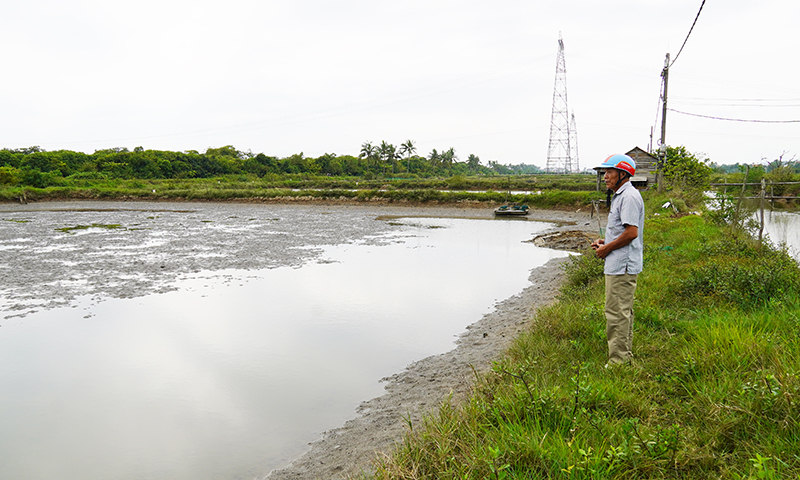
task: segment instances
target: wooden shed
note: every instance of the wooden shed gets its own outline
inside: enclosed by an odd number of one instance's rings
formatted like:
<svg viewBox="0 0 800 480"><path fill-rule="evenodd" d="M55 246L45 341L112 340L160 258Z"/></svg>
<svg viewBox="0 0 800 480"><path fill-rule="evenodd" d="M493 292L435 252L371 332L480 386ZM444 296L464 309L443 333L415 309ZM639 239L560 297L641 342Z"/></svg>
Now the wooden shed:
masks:
<svg viewBox="0 0 800 480"><path fill-rule="evenodd" d="M657 167L658 169L657 158L637 146L625 154L629 156L633 159L636 165L636 174L632 177L631 182L637 189L646 189L651 185L656 184ZM597 167L593 167L597 172L597 191L604 191L603 172Z"/></svg>

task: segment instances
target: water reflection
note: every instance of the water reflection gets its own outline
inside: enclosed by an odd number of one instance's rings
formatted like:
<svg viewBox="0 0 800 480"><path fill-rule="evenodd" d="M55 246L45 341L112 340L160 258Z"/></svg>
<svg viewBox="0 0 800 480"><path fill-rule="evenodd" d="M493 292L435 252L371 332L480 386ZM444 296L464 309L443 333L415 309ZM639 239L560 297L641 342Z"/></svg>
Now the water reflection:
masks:
<svg viewBox="0 0 800 480"><path fill-rule="evenodd" d="M765 213L765 232L769 237L770 241L777 246L784 245L792 256L796 259L800 261L800 214L785 212L772 211Z"/></svg>
<svg viewBox="0 0 800 480"><path fill-rule="evenodd" d="M317 261L300 266L251 271L233 269L195 274L177 282L176 291L132 299L79 300L74 308L61 308L5 321L0 332L0 449L3 453L0 479L166 478L258 478L298 456L322 431L339 426L352 416L358 403L383 393L378 380L402 369L409 362L453 348L453 337L490 310L491 305L523 289L530 269L564 253L545 250L524 242L546 224L450 219L399 219L380 242L362 241L325 247Z"/></svg>

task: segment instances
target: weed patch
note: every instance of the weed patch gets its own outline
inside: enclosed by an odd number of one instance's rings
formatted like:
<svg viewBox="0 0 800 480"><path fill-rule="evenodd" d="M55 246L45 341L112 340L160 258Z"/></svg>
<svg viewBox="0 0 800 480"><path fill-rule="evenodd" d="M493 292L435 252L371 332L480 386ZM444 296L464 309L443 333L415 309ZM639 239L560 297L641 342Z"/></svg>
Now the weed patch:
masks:
<svg viewBox="0 0 800 480"><path fill-rule="evenodd" d="M68 227L63 227L56 230L66 233L72 233L76 231L92 229L92 228L99 229L105 229L109 230L120 229L125 229L119 224L102 224L94 223L90 225L79 225Z"/></svg>
<svg viewBox="0 0 800 480"><path fill-rule="evenodd" d="M699 249L702 259L687 267L687 276L681 283L678 294L686 298L699 297L701 301L733 304L743 309L751 309L788 298L796 298L800 291L800 273L795 262L786 252L755 245L741 239L707 244Z"/></svg>

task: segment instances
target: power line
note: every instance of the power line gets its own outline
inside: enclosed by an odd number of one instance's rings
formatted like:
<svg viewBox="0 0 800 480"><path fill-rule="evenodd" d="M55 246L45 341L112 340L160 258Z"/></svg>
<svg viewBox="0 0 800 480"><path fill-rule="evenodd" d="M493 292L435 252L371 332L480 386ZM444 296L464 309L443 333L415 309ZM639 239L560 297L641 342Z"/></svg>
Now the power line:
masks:
<svg viewBox="0 0 800 480"><path fill-rule="evenodd" d="M795 108L800 107L800 103L790 104L764 104L742 103L716 103L712 101L708 102L704 102L699 100L697 101L682 101L678 103L693 105L694 106L705 106L728 107L761 108Z"/></svg>
<svg viewBox="0 0 800 480"><path fill-rule="evenodd" d="M679 56L686 44L688 40L699 17L705 3L705 0L702 0L700 7L693 23L680 49L678 53L675 57L670 64L668 68L672 66L675 62Z"/></svg>
<svg viewBox="0 0 800 480"><path fill-rule="evenodd" d="M800 120L767 120L745 119L739 119L718 117L698 114L679 111L674 109L668 108L668 110L677 113L692 116L716 120L729 121L752 123L768 123L772 124L795 123L800 123Z"/></svg>
<svg viewBox="0 0 800 480"><path fill-rule="evenodd" d="M683 104L710 106L731 107L760 108L783 108L788 107L793 108L800 107L800 99L796 98L777 99L775 98L724 98L696 97L672 96L672 100L678 100Z"/></svg>
<svg viewBox="0 0 800 480"><path fill-rule="evenodd" d="M784 99L768 98L723 98L701 97L673 96L672 99L687 100L721 101L736 102L795 102L800 101L800 98L788 98Z"/></svg>

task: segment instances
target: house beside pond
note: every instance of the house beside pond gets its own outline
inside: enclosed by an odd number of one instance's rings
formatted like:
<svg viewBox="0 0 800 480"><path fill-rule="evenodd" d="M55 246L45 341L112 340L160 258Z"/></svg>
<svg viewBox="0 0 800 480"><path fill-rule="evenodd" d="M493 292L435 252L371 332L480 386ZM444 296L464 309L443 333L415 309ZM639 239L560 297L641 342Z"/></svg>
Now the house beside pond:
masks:
<svg viewBox="0 0 800 480"><path fill-rule="evenodd" d="M658 159L654 156L645 151L638 146L625 153L634 160L636 166L635 175L631 178L631 182L637 189L646 189L656 183L657 165ZM603 171L596 167L597 175L596 185L598 191L604 191Z"/></svg>

